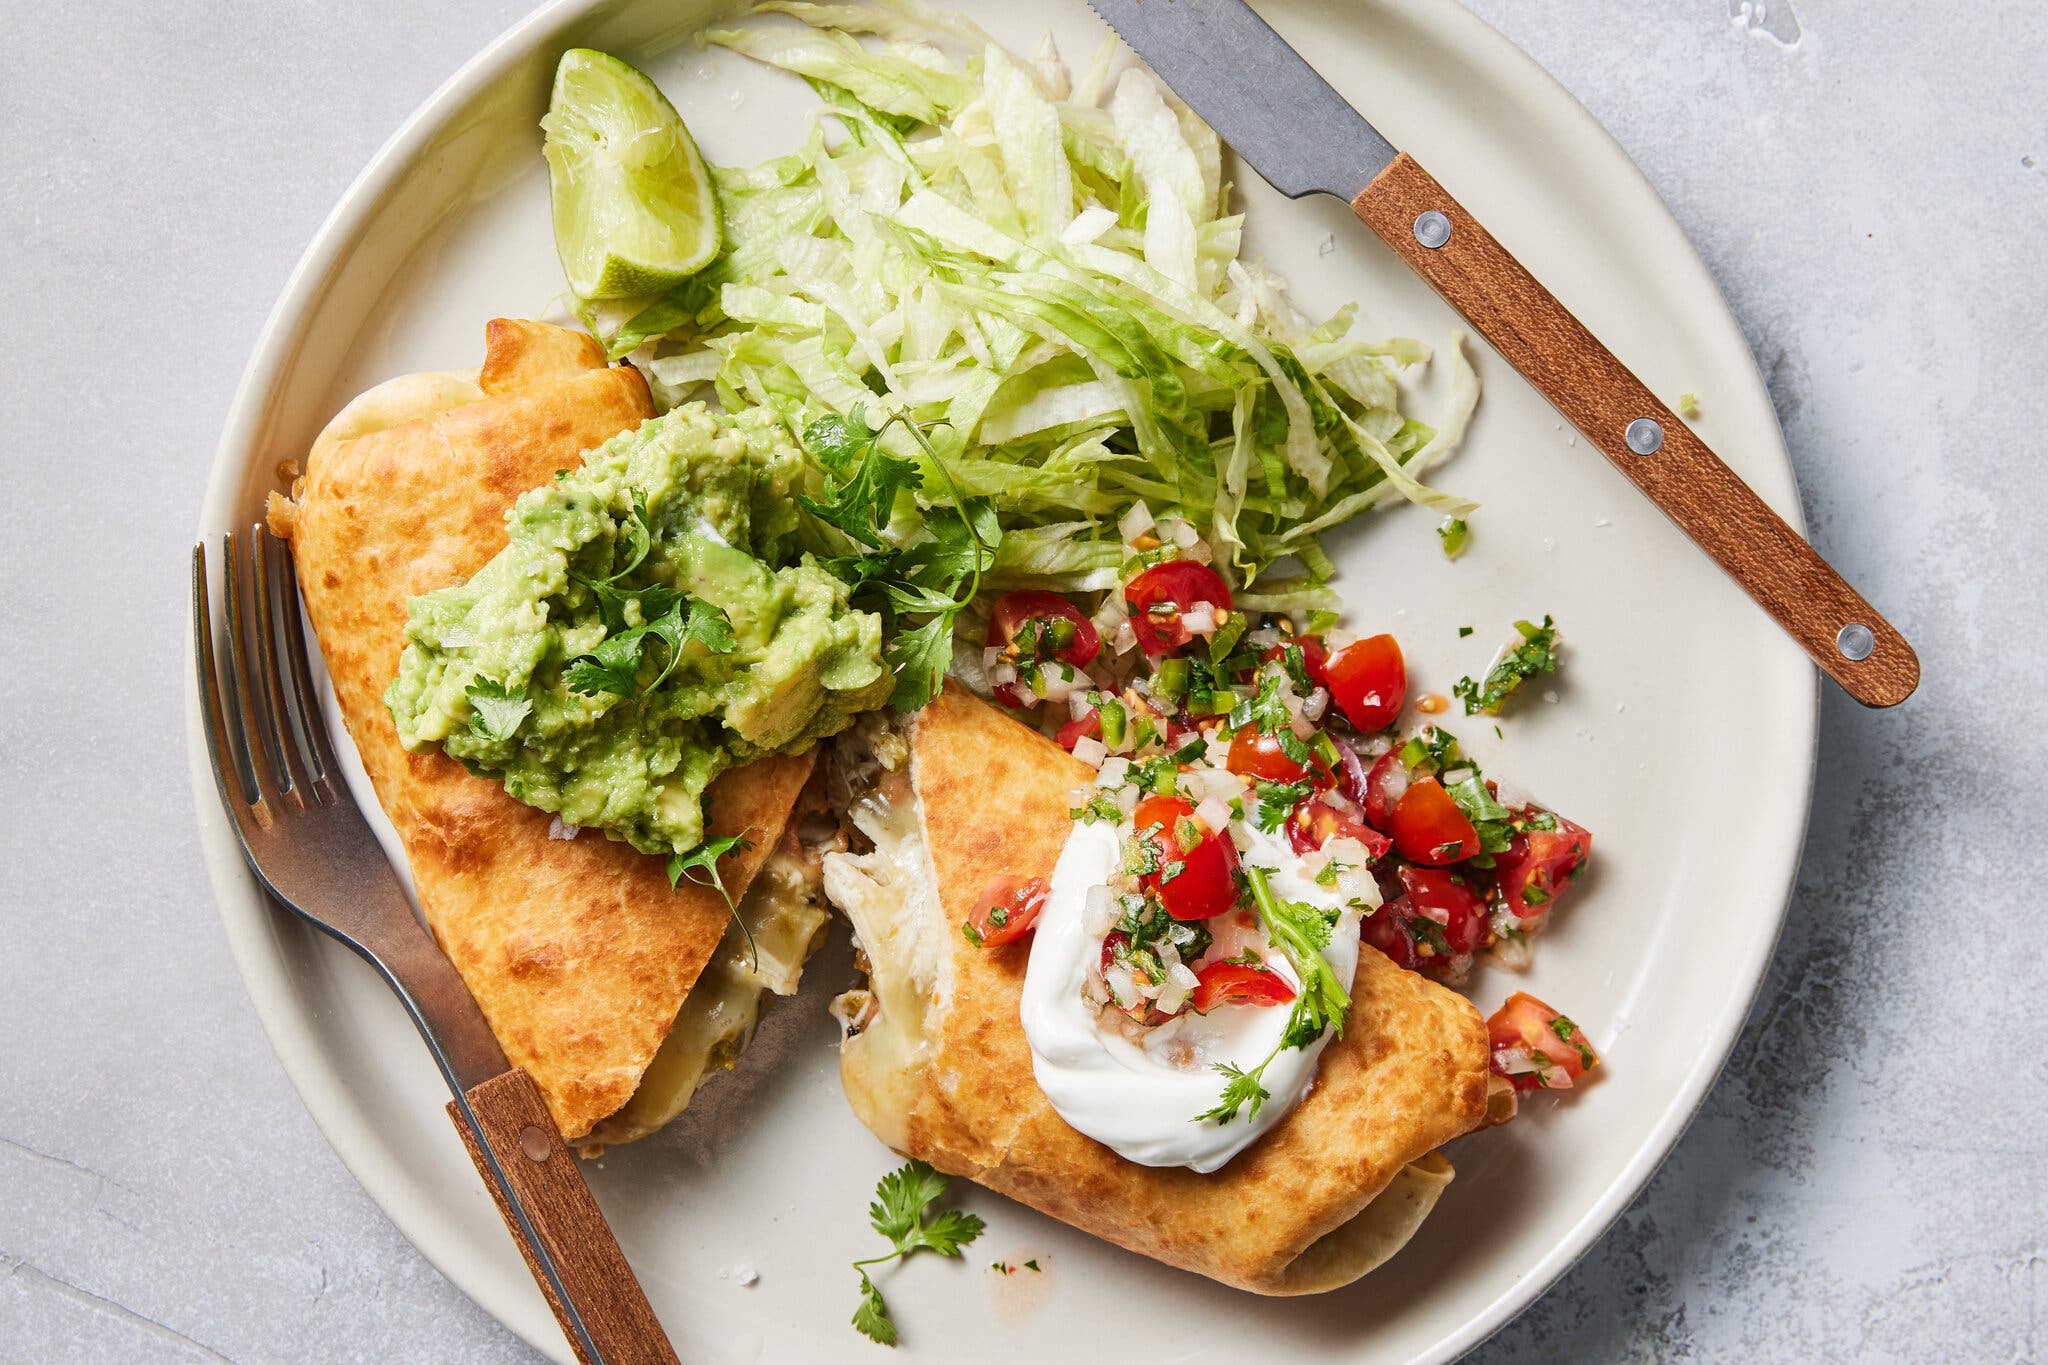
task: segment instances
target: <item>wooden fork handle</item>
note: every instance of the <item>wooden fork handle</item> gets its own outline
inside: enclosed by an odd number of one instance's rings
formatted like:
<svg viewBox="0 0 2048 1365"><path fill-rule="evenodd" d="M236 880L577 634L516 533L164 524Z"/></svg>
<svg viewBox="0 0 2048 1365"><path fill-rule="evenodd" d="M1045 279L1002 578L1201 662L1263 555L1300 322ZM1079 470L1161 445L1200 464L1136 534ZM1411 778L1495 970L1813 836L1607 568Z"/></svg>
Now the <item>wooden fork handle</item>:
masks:
<svg viewBox="0 0 2048 1365"><path fill-rule="evenodd" d="M576 1355L583 1365L678 1365L676 1355L551 1116L538 1085L518 1067L468 1089L465 1096L489 1155L454 1100L447 1107L460 1136ZM495 1159L560 1281L560 1293L548 1275L492 1166Z"/></svg>
<svg viewBox="0 0 2048 1365"><path fill-rule="evenodd" d="M1917 687L1920 663L1908 642L1419 165L1403 153L1351 202L1355 214L1458 311L1627 477L1751 595L1847 693L1867 706L1890 706L1905 700Z"/></svg>

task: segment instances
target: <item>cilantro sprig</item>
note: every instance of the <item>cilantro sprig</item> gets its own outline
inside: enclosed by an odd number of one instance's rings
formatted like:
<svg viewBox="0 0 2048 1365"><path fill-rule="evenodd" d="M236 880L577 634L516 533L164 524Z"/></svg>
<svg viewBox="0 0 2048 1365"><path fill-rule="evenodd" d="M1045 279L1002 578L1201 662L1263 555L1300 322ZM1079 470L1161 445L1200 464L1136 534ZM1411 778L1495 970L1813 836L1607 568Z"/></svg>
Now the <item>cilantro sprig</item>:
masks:
<svg viewBox="0 0 2048 1365"><path fill-rule="evenodd" d="M609 635L590 653L570 661L562 676L569 689L584 695L612 694L627 697L652 693L676 667L687 644L697 641L713 654L728 654L736 647L729 620L722 610L707 602L659 588L635 594L643 599L658 590L668 601L663 614L643 625ZM645 645L652 639L666 645L666 659L653 678L642 687L637 682Z"/></svg>
<svg viewBox="0 0 2048 1365"><path fill-rule="evenodd" d="M1498 716L1506 699L1532 677L1555 671L1557 664L1556 646L1557 634L1552 617L1546 614L1540 626L1525 620L1514 622L1521 640L1506 650L1481 682L1464 676L1453 687L1454 694L1463 702L1466 715L1482 712Z"/></svg>
<svg viewBox="0 0 2048 1365"><path fill-rule="evenodd" d="M1255 1120L1263 1103L1272 1097L1262 1084L1264 1070L1286 1048L1306 1048L1333 1028L1339 1037L1351 1002L1347 989L1323 955L1340 911L1277 898L1270 888L1268 868L1246 867L1244 875L1262 925L1273 943L1286 955L1301 983L1280 1041L1264 1060L1248 1071L1226 1062L1214 1065L1226 1080L1218 1105L1196 1116L1195 1122L1230 1123L1243 1108L1248 1122Z"/></svg>
<svg viewBox="0 0 2048 1365"><path fill-rule="evenodd" d="M946 1190L949 1179L921 1160L912 1160L881 1178L869 1210L872 1227L892 1244L892 1252L851 1263L860 1276L860 1302L850 1321L857 1330L882 1345L895 1345L899 1334L881 1293L866 1268L887 1263L924 1249L954 1258L984 1230L984 1221L974 1214L951 1208L932 1213L930 1207Z"/></svg>
<svg viewBox="0 0 2048 1365"><path fill-rule="evenodd" d="M758 968L758 951L749 928L739 913L733 896L723 881L716 862L730 852L750 850L754 845L745 837L750 830L705 841L687 852L671 854L666 871L672 890L676 890L684 879L718 892L728 905L729 914L746 939L751 960Z"/></svg>
<svg viewBox="0 0 2048 1365"><path fill-rule="evenodd" d="M806 429L803 442L828 473L825 497L797 497L806 512L842 533L858 547L855 553L823 559L822 566L846 583L865 608L886 611L896 628L883 653L897 680L891 703L900 711L916 711L931 699L952 656L953 621L979 590L982 575L993 565L1001 531L993 504L988 498L963 496L922 428L899 412L877 428L869 426L859 405L848 414L822 417ZM901 545L888 534L900 496L924 491L924 477L917 461L890 454L881 444L882 435L899 423L941 476L952 515L924 518L925 537Z"/></svg>

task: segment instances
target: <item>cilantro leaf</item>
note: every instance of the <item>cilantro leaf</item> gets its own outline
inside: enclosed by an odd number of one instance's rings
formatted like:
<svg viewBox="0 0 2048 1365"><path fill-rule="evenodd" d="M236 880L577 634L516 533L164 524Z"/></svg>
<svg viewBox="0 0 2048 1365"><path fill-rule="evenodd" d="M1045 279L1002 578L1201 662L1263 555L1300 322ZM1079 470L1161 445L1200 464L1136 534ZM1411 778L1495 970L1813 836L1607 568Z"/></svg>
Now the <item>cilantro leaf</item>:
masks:
<svg viewBox="0 0 2048 1365"><path fill-rule="evenodd" d="M1540 627L1525 620L1514 623L1522 641L1506 650L1480 683L1466 676L1454 684L1453 692L1464 704L1465 714L1470 715L1483 711L1490 715L1498 715L1506 699L1530 678L1557 669L1556 632L1552 618L1546 614Z"/></svg>
<svg viewBox="0 0 2048 1365"><path fill-rule="evenodd" d="M1263 1071L1277 1053L1278 1049L1249 1073L1229 1063L1216 1063L1214 1069L1224 1075L1226 1084L1217 1105L1197 1116L1195 1122L1211 1121L1220 1124L1230 1123L1241 1108L1248 1106L1247 1122L1255 1120L1261 1106L1271 1095L1261 1084Z"/></svg>
<svg viewBox="0 0 2048 1365"><path fill-rule="evenodd" d="M1471 776L1445 789L1473 824L1479 836L1482 854L1505 852L1515 832L1510 823L1511 814L1488 789L1483 778L1475 768Z"/></svg>
<svg viewBox="0 0 2048 1365"><path fill-rule="evenodd" d="M570 690L587 695L606 693L627 697L655 690L679 662L685 645L694 640L713 653L730 653L735 645L729 621L722 610L709 603L664 589L644 589L635 594L643 599L658 591L666 596L666 609L661 616L641 626L609 635L592 652L569 662L562 676ZM662 668L643 689L636 682L645 642L652 637L668 647ZM682 611L687 601L688 615Z"/></svg>
<svg viewBox="0 0 2048 1365"><path fill-rule="evenodd" d="M1312 784L1305 780L1291 783L1282 783L1256 778L1255 787L1257 800L1255 824L1266 833L1278 833L1297 804L1306 799L1313 791Z"/></svg>
<svg viewBox="0 0 2048 1365"><path fill-rule="evenodd" d="M481 738L495 742L509 741L532 708L532 702L523 691L516 691L492 679L478 677L464 691L472 707L470 730Z"/></svg>
<svg viewBox="0 0 2048 1365"><path fill-rule="evenodd" d="M829 414L813 422L803 433L804 445L827 467L836 471L842 470L874 443L879 433L866 423L863 408L857 404L848 415Z"/></svg>
<svg viewBox="0 0 2048 1365"><path fill-rule="evenodd" d="M923 625L907 630L900 630L884 649L884 659L897 677L891 704L901 713L921 709L935 695L945 669L952 659L952 612L932 615Z"/></svg>
<svg viewBox="0 0 2048 1365"><path fill-rule="evenodd" d="M950 1209L939 1212L929 1224L913 1232L912 1246L922 1246L944 1256L957 1257L961 1255L962 1248L973 1241L985 1229L985 1222L977 1215L959 1209Z"/></svg>
<svg viewBox="0 0 2048 1365"><path fill-rule="evenodd" d="M931 1204L947 1190L948 1178L921 1160L913 1160L882 1177L869 1211L872 1227L892 1243L892 1252L852 1263L860 1276L861 1300L851 1319L855 1328L881 1344L895 1345L898 1332L882 1297L865 1268L885 1263L924 1249L949 1257L959 1257L963 1248L975 1240L986 1227L982 1218L958 1209L941 1210L927 1219Z"/></svg>
<svg viewBox="0 0 2048 1365"><path fill-rule="evenodd" d="M901 1253L905 1249L905 1240L919 1227L925 1211L946 1189L949 1179L921 1160L913 1160L884 1176L878 1184L875 1199L870 1206L871 1223L877 1232L891 1241Z"/></svg>
<svg viewBox="0 0 2048 1365"><path fill-rule="evenodd" d="M893 1347L898 1341L897 1328L889 1314L885 1300L865 1271L860 1271L861 1299L851 1319L851 1324L864 1335L880 1344Z"/></svg>
<svg viewBox="0 0 2048 1365"><path fill-rule="evenodd" d="M804 444L828 470L845 477L835 480L822 501L799 493L797 502L814 516L841 531L860 545L878 549L884 546L883 531L891 520L898 493L922 489L923 478L914 461L888 454L879 444L880 431L869 427L859 406L846 416L829 415L812 423L804 432Z"/></svg>

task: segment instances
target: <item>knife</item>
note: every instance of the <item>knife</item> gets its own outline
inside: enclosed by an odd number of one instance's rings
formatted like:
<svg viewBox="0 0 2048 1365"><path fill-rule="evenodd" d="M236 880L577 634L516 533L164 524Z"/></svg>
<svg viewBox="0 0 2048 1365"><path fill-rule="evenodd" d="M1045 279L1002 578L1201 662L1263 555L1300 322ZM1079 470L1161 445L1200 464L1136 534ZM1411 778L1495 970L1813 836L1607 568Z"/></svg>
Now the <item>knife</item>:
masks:
<svg viewBox="0 0 2048 1365"><path fill-rule="evenodd" d="M1919 661L1907 641L1408 154L1399 151L1242 0L1090 0L1093 7L1175 92L1279 192L1293 199L1323 192L1347 201L1358 218L1457 311L1625 476L1763 607L1849 695L1867 706L1888 707L1904 701L1919 684Z"/></svg>

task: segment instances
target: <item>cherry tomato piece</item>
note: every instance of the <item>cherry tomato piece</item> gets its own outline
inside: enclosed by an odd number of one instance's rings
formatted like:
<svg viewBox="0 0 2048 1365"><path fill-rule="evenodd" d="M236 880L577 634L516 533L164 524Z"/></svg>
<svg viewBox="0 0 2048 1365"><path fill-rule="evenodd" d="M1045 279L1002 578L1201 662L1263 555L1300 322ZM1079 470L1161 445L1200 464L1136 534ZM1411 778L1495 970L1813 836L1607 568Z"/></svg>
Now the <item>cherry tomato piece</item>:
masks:
<svg viewBox="0 0 2048 1365"><path fill-rule="evenodd" d="M1409 861L1430 866L1444 866L1472 856L1481 850L1477 831L1458 805L1434 776L1412 781L1394 809L1391 832L1396 850Z"/></svg>
<svg viewBox="0 0 2048 1365"><path fill-rule="evenodd" d="M1571 879L1587 862L1592 844L1589 831L1558 816L1555 831L1529 829L1516 834L1506 850L1496 855L1496 879L1504 906L1519 919L1534 919L1548 912Z"/></svg>
<svg viewBox="0 0 2048 1365"><path fill-rule="evenodd" d="M1483 894L1457 874L1441 868L1403 866L1398 874L1405 892L1404 897L1417 912L1437 911L1427 917L1435 922L1451 955L1463 955L1475 952L1484 940L1487 923L1486 906Z"/></svg>
<svg viewBox="0 0 2048 1365"><path fill-rule="evenodd" d="M1207 919L1235 908L1238 896L1236 877L1238 858L1236 847L1227 834L1209 831L1196 819L1193 806L1178 797L1153 795L1140 800L1133 814L1134 829L1153 847L1160 869L1140 876L1141 884L1156 894L1172 919L1187 921Z"/></svg>
<svg viewBox="0 0 2048 1365"><path fill-rule="evenodd" d="M1099 713L1092 707L1083 716L1069 721L1058 730L1056 740L1062 747L1071 752L1082 737L1100 739L1102 733Z"/></svg>
<svg viewBox="0 0 2048 1365"><path fill-rule="evenodd" d="M1377 862L1391 847L1391 839L1348 812L1340 810L1317 798L1309 798L1298 804L1288 819L1287 828L1290 844L1297 855L1319 850L1333 838L1348 837L1356 840L1365 848L1369 861Z"/></svg>
<svg viewBox="0 0 2048 1365"><path fill-rule="evenodd" d="M1099 654L1099 635L1091 621L1067 598L1047 590L1018 590L1003 594L994 604L984 640L988 647L1007 649L1029 622L1037 623L1028 660L1061 661L1082 670ZM1022 682L995 686L993 694L999 702L1016 710L1037 705L1040 699Z"/></svg>
<svg viewBox="0 0 2048 1365"><path fill-rule="evenodd" d="M1366 776L1363 795L1361 801L1367 822L1383 832L1392 832L1394 811L1411 783L1410 771L1398 756L1398 751L1390 751L1377 759Z"/></svg>
<svg viewBox="0 0 2048 1365"><path fill-rule="evenodd" d="M1032 930L1045 902L1049 887L1045 877L1028 878L998 875L985 887L963 927L969 939L984 947L995 947L1015 941Z"/></svg>
<svg viewBox="0 0 2048 1365"><path fill-rule="evenodd" d="M1575 1023L1534 996L1518 991L1488 1021L1488 1037L1493 1050L1492 1069L1508 1077L1516 1090L1567 1088L1599 1063L1599 1058ZM1526 1049L1535 1063L1535 1070L1510 1074L1504 1070L1498 1056L1500 1049Z"/></svg>
<svg viewBox="0 0 2048 1365"><path fill-rule="evenodd" d="M1180 621L1181 612L1200 603L1208 603L1218 609L1229 609L1233 600L1227 583L1210 568L1190 560L1172 560L1148 567L1125 584L1123 589L1134 634L1146 655L1163 655L1193 638Z"/></svg>
<svg viewBox="0 0 2048 1365"><path fill-rule="evenodd" d="M1332 697L1349 721L1361 731L1370 732L1390 726L1400 713L1405 697L1407 682L1404 657L1394 636L1383 634L1355 641L1328 658L1326 670Z"/></svg>
<svg viewBox="0 0 2048 1365"><path fill-rule="evenodd" d="M1191 997L1193 1008L1204 1015L1219 1004L1232 1003L1265 1006L1287 1003L1295 998L1296 990L1279 974L1269 969L1233 962L1214 962L1201 970Z"/></svg>
<svg viewBox="0 0 2048 1365"><path fill-rule="evenodd" d="M1330 685L1327 671L1328 651L1322 639L1316 635L1291 639L1269 648L1262 657L1262 663L1282 659L1288 645L1299 646L1302 652L1305 671L1314 686L1326 688Z"/></svg>
<svg viewBox="0 0 2048 1365"><path fill-rule="evenodd" d="M1247 725L1236 732L1232 738L1226 761L1228 770L1241 776L1250 776L1277 782L1293 782L1310 773L1310 765L1296 761L1287 754L1277 734L1262 733L1255 726Z"/></svg>

